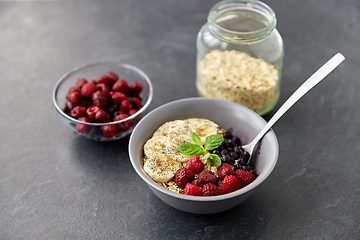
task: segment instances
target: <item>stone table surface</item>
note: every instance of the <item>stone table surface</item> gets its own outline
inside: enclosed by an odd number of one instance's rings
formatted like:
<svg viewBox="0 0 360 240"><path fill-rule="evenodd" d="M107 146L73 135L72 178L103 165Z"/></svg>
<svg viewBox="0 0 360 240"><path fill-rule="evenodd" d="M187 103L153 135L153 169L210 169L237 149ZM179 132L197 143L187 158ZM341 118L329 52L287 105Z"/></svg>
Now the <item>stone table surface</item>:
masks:
<svg viewBox="0 0 360 240"><path fill-rule="evenodd" d="M279 141L280 153L277 165L270 176L246 201L229 211L212 215L195 215L179 211L167 205L154 195L132 168L127 149L129 137L114 142L102 143L87 140L71 132L62 122L52 104L52 90L58 80L64 73L77 66L98 61L117 61L135 65L147 73L153 83L155 93L151 109L173 100L197 96L195 85L196 53L196 35L206 20L208 12L217 0L156 0L80 1L0 1L0 70L1 82L0 105L0 239L360 239L360 176L359 172L360 132L359 122L360 84L360 2L356 0L305 0L301 1L271 0L266 1L277 13L277 27L285 42L285 55L279 107L306 78L338 51L347 58L337 69L282 117L273 128ZM263 117L268 120L276 110Z"/></svg>

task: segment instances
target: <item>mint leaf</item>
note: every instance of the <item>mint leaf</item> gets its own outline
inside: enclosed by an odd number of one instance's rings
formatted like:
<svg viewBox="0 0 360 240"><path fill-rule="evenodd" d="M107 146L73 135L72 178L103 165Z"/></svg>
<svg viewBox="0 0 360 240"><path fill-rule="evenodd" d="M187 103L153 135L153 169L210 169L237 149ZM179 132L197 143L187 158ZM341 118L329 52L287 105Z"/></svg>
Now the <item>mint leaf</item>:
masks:
<svg viewBox="0 0 360 240"><path fill-rule="evenodd" d="M205 149L206 151L215 149L215 148L219 147L224 140L224 139L222 134L214 134L206 137L205 142Z"/></svg>
<svg viewBox="0 0 360 240"><path fill-rule="evenodd" d="M198 144L199 146L201 143L201 139L199 135L197 133L193 132L191 136L192 139L194 143Z"/></svg>
<svg viewBox="0 0 360 240"><path fill-rule="evenodd" d="M204 152L201 146L200 146L196 144L188 143L181 143L176 149L182 153L188 155L192 156L195 155L199 155Z"/></svg>
<svg viewBox="0 0 360 240"><path fill-rule="evenodd" d="M205 160L209 158L210 153L208 152L201 158L199 159L201 160Z"/></svg>
<svg viewBox="0 0 360 240"><path fill-rule="evenodd" d="M216 167L220 167L221 165L221 160L219 156L215 154L210 154L208 158L211 164Z"/></svg>

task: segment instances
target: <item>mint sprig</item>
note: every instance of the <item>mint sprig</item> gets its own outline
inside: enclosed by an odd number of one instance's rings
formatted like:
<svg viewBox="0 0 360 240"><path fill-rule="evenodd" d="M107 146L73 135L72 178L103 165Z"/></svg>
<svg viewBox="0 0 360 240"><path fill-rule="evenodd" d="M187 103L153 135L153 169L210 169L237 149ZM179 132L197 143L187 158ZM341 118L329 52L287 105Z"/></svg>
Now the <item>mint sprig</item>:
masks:
<svg viewBox="0 0 360 240"><path fill-rule="evenodd" d="M204 146L202 146L200 137L197 133L193 132L191 136L191 138L194 143L181 143L176 149L184 154L192 156L195 155L199 155L204 154L204 156L200 159L204 160L207 159L213 166L218 167L221 165L221 160L219 156L215 154L209 153L209 151L215 149L221 145L224 140L223 135L221 134L216 134L210 135L206 137Z"/></svg>

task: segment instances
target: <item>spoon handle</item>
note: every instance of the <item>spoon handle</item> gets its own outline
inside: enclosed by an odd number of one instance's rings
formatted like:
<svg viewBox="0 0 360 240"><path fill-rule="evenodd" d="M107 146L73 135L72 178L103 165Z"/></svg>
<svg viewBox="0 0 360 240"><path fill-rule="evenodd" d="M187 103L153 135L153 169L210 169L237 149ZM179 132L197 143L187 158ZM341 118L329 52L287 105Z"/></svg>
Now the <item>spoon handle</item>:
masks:
<svg viewBox="0 0 360 240"><path fill-rule="evenodd" d="M345 58L341 53L338 53L330 59L299 87L290 97L278 110L273 116L262 130L249 145L256 144L262 137L273 125L288 109L292 106L303 96L317 84L322 80L336 68Z"/></svg>

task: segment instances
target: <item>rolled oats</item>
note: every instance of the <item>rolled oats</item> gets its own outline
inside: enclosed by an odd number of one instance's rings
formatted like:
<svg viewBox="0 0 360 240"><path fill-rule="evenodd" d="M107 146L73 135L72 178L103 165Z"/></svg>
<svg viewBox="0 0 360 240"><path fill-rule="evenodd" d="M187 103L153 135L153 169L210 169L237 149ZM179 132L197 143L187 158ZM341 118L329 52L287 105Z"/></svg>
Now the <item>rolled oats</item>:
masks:
<svg viewBox="0 0 360 240"><path fill-rule="evenodd" d="M245 53L233 50L227 51L213 50L204 57L200 64L198 75L197 87L200 93L206 97L217 98L232 101L238 103L258 112L263 110L278 97L278 87L279 77L277 69L272 65L266 62L262 59L252 57Z"/></svg>

